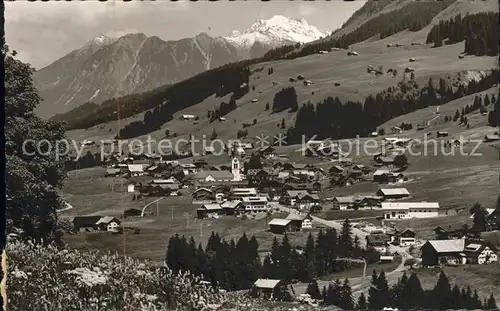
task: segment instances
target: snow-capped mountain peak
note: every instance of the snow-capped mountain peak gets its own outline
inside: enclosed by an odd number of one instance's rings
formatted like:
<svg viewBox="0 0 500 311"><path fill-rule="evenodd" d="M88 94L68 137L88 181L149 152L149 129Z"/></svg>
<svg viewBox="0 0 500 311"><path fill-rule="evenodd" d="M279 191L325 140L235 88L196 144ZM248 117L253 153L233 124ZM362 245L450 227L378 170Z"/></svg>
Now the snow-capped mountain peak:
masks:
<svg viewBox="0 0 500 311"><path fill-rule="evenodd" d="M239 48L249 48L257 41L264 44L276 45L280 45L292 42L299 43L305 43L316 40L327 35L325 32L311 25L304 19L293 19L280 15L276 15L266 20L259 19L246 30L240 32L238 31L233 31L231 35L224 38Z"/></svg>
<svg viewBox="0 0 500 311"><path fill-rule="evenodd" d="M107 45L112 43L117 40L115 39L117 38L111 38L106 36L102 34L100 34L100 35L94 38L87 43L87 45Z"/></svg>

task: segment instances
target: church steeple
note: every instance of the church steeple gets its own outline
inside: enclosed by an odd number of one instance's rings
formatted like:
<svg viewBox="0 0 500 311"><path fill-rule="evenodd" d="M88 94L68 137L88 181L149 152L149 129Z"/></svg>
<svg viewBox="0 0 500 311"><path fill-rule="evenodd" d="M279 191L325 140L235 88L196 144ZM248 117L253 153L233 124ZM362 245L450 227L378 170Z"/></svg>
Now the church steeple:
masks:
<svg viewBox="0 0 500 311"><path fill-rule="evenodd" d="M239 159L237 157L233 157L232 162L231 164L233 177L233 181L241 181L242 179L241 172L241 168Z"/></svg>

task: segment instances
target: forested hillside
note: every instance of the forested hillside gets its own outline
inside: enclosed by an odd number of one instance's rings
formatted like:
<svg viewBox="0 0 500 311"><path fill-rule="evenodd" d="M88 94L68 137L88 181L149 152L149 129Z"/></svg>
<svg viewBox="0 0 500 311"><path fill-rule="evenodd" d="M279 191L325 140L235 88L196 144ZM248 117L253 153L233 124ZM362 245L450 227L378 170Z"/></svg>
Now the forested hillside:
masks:
<svg viewBox="0 0 500 311"><path fill-rule="evenodd" d="M407 81L400 81L397 88L391 88L376 95L367 97L364 103L350 101L343 103L337 98L329 97L315 106L311 103L305 104L298 111L294 126L288 129L287 137L289 143L299 143L303 134L309 138L316 134L318 138L324 139L328 138L337 139L351 138L359 135L363 137L376 130L377 126L395 117L412 112L419 109L442 104L461 97L483 91L498 83L499 77L499 70L495 70L478 82L472 81L467 87L461 86L454 90L444 79L440 80L437 87L430 78L427 85L421 88L411 79Z"/></svg>
<svg viewBox="0 0 500 311"><path fill-rule="evenodd" d="M499 14L492 12L485 12L472 15L467 15L463 17L459 14L454 19L450 19L446 21L442 21L431 29L427 37L427 43L434 43L434 47L439 47L445 44L454 44L465 40L465 54L480 56L486 55L491 56L497 55L499 51L498 47L499 27Z"/></svg>

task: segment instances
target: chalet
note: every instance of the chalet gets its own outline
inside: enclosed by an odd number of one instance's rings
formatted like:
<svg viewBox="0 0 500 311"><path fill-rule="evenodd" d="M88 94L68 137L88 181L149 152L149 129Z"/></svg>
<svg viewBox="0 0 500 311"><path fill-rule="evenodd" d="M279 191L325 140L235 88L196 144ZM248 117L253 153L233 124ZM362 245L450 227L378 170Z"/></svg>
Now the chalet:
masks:
<svg viewBox="0 0 500 311"><path fill-rule="evenodd" d="M322 187L321 183L317 181L315 182L313 182L311 186L312 188L312 192L320 192Z"/></svg>
<svg viewBox="0 0 500 311"><path fill-rule="evenodd" d="M378 157L376 160L376 164L382 166L390 166L394 165L394 157L386 156L382 156L384 157Z"/></svg>
<svg viewBox="0 0 500 311"><path fill-rule="evenodd" d="M242 197L242 202L245 207L245 212L251 212L255 213L256 212L265 212L269 210L270 208L268 202L268 198L266 197Z"/></svg>
<svg viewBox="0 0 500 311"><path fill-rule="evenodd" d="M459 239L455 240L430 240L425 243L421 248L422 266L435 266L441 264L465 264L467 260L467 256L464 252L465 244L465 239Z"/></svg>
<svg viewBox="0 0 500 311"><path fill-rule="evenodd" d="M436 134L438 138L441 137L447 137L449 135L448 132L442 131L437 131L437 134Z"/></svg>
<svg viewBox="0 0 500 311"><path fill-rule="evenodd" d="M251 182L259 183L264 182L270 180L275 176L276 176L275 172L270 169L266 168L262 168L264 169L248 169L246 175L248 180Z"/></svg>
<svg viewBox="0 0 500 311"><path fill-rule="evenodd" d="M305 190L287 190L284 195L281 196L280 201L283 204L293 206L296 204L296 201L300 194L301 195L305 195L310 194Z"/></svg>
<svg viewBox="0 0 500 311"><path fill-rule="evenodd" d="M214 154L215 152L215 148L212 146L204 146L203 154L206 155Z"/></svg>
<svg viewBox="0 0 500 311"><path fill-rule="evenodd" d="M144 175L144 166L141 164L131 164L127 165L127 172L129 177L140 176Z"/></svg>
<svg viewBox="0 0 500 311"><path fill-rule="evenodd" d="M405 198L410 196L410 195L409 191L405 188L388 188L384 189L379 189L376 194L376 195L381 196L386 200L400 199Z"/></svg>
<svg viewBox="0 0 500 311"><path fill-rule="evenodd" d="M176 183L159 183L161 184L156 183L152 183L148 185L148 189L147 191L149 195L154 196L174 196L178 195L179 187L180 189L180 184Z"/></svg>
<svg viewBox="0 0 500 311"><path fill-rule="evenodd" d="M131 217L137 217L141 216L142 212L140 209L132 208L128 208L130 209L125 210L124 214L124 218Z"/></svg>
<svg viewBox="0 0 500 311"><path fill-rule="evenodd" d="M380 253L386 253L388 248L388 242L390 241L390 237L387 234L381 233L377 234L371 234L366 237L368 247L372 247Z"/></svg>
<svg viewBox="0 0 500 311"><path fill-rule="evenodd" d="M191 163L186 163L188 164L179 164L179 165L182 169L185 176L192 174L196 174L197 173L197 169L196 165Z"/></svg>
<svg viewBox="0 0 500 311"><path fill-rule="evenodd" d="M461 239L462 239L466 237L468 232L469 232L469 228L468 226L461 223L454 223L447 226L438 226L433 230L435 234L435 239L438 240Z"/></svg>
<svg viewBox="0 0 500 311"><path fill-rule="evenodd" d="M309 213L297 214L299 213L292 213L287 216L286 220L291 220L290 225L292 229L292 230L299 231L303 229L311 229L312 227L312 218Z"/></svg>
<svg viewBox="0 0 500 311"><path fill-rule="evenodd" d="M96 231L100 228L97 225L97 221L98 221L103 217L101 216L76 216L78 217L74 217L72 221L74 228L75 231L80 232L91 231L89 232Z"/></svg>
<svg viewBox="0 0 500 311"><path fill-rule="evenodd" d="M485 135L484 140L484 142L492 142L500 140L500 136L497 134L488 134L490 135Z"/></svg>
<svg viewBox="0 0 500 311"><path fill-rule="evenodd" d="M402 180L404 179L404 175L401 173L396 173L386 169L377 169L373 174L373 179L375 182L382 183L393 183L397 181Z"/></svg>
<svg viewBox="0 0 500 311"><path fill-rule="evenodd" d="M339 165L334 165L336 166L332 166L329 170L330 173L340 174L341 173L345 170L344 169L343 167Z"/></svg>
<svg viewBox="0 0 500 311"><path fill-rule="evenodd" d="M416 234L413 230L409 229L407 229L402 232L397 234L396 235L396 240L399 246L405 246L414 245L416 241L415 238Z"/></svg>
<svg viewBox="0 0 500 311"><path fill-rule="evenodd" d="M265 158L269 158L274 157L275 153L275 149L271 146L267 146L269 147L264 148L261 150L260 151L260 156Z"/></svg>
<svg viewBox="0 0 500 311"><path fill-rule="evenodd" d="M259 279L253 284L252 291L252 297L259 298L272 298L275 291L278 286L281 286L282 282L281 280L269 279Z"/></svg>
<svg viewBox="0 0 500 311"><path fill-rule="evenodd" d="M276 234L283 234L291 230L291 220L287 219L286 219L274 218L276 219L272 219L269 223L269 231Z"/></svg>
<svg viewBox="0 0 500 311"><path fill-rule="evenodd" d="M301 193L297 195L295 202L295 206L300 210L306 210L310 211L313 206L319 205L320 200L317 194Z"/></svg>
<svg viewBox="0 0 500 311"><path fill-rule="evenodd" d="M182 120L193 120L197 117L195 115L185 114L186 115L182 115Z"/></svg>
<svg viewBox="0 0 500 311"><path fill-rule="evenodd" d="M348 51L347 55L350 56L355 56L360 55L355 51Z"/></svg>
<svg viewBox="0 0 500 311"><path fill-rule="evenodd" d="M363 175L363 171L358 169L351 169L349 172L349 178L356 180L358 180L362 179Z"/></svg>
<svg viewBox="0 0 500 311"><path fill-rule="evenodd" d="M342 197L338 196L338 197L333 198L332 203L333 201L333 209L340 210L345 210L354 208L356 201L354 197L352 196L346 196Z"/></svg>
<svg viewBox="0 0 500 311"><path fill-rule="evenodd" d="M228 215L240 215L244 213L245 209L245 207L241 200L235 200L233 201L226 201L220 204L223 214Z"/></svg>
<svg viewBox="0 0 500 311"><path fill-rule="evenodd" d="M198 182L228 182L233 180L233 173L226 171L199 171L194 177L194 179Z"/></svg>
<svg viewBox="0 0 500 311"><path fill-rule="evenodd" d="M192 194L195 201L211 201L215 200L215 195L212 190L211 190L207 188L199 188L192 193L194 194Z"/></svg>
<svg viewBox="0 0 500 311"><path fill-rule="evenodd" d="M106 216L101 218L96 222L96 224L100 230L105 231L114 232L118 232L120 229L120 222L117 218L110 216Z"/></svg>
<svg viewBox="0 0 500 311"><path fill-rule="evenodd" d="M484 243L473 243L466 245L464 251L467 257L467 263L472 264L487 264L498 261L498 257L494 249L492 249Z"/></svg>
<svg viewBox="0 0 500 311"><path fill-rule="evenodd" d="M384 213L384 219L398 219L421 218L426 218L437 217L439 208L440 208L439 203L435 202L382 202L381 209Z"/></svg>
<svg viewBox="0 0 500 311"><path fill-rule="evenodd" d="M116 177L121 175L122 173L121 169L117 168L108 168L105 173L105 177Z"/></svg>
<svg viewBox="0 0 500 311"><path fill-rule="evenodd" d="M203 205L197 209L197 218L202 219L210 217L211 218L215 216L216 217L219 215L221 215L223 211L221 205L219 204L207 204Z"/></svg>
<svg viewBox="0 0 500 311"><path fill-rule="evenodd" d="M385 199L383 197L379 196L364 196L360 201L355 204L359 207L357 208L371 208L375 207L378 208L381 206L381 202Z"/></svg>

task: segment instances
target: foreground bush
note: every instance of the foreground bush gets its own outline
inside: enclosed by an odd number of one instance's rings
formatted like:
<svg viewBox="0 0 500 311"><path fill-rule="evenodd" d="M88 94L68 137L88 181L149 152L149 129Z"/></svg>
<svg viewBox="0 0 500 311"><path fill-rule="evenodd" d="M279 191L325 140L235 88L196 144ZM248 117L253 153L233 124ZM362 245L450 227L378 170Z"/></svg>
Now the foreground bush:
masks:
<svg viewBox="0 0 500 311"><path fill-rule="evenodd" d="M129 258L124 258L116 254L103 253L98 251L82 253L75 250L60 250L53 246L43 246L27 243L14 242L7 245L8 279L7 283L8 309L13 310L123 310L127 307L128 310L201 310L206 309L221 301L221 294L217 293L200 279L187 273L174 274L166 268L156 267L150 262L141 261Z"/></svg>

